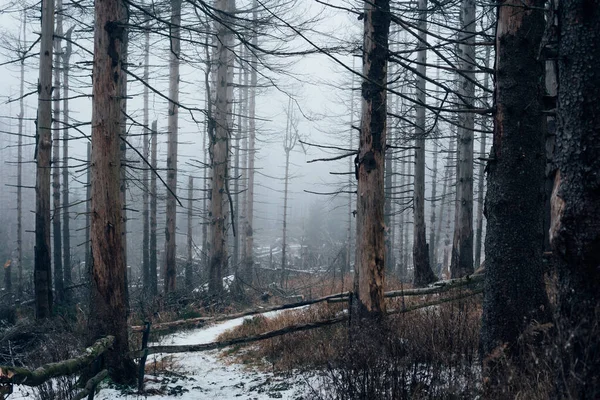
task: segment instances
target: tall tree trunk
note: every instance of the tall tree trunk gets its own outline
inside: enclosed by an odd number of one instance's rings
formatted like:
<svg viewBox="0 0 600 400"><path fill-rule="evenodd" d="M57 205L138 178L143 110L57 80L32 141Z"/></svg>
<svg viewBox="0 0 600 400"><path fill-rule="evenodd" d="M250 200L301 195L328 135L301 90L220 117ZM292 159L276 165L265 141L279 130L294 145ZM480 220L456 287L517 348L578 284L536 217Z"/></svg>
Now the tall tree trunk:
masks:
<svg viewBox="0 0 600 400"><path fill-rule="evenodd" d="M456 168L453 164L455 144L455 139L451 136L449 143L448 154L444 168L444 178L440 200L440 211L438 219L437 231L435 237L435 241L433 244L433 262L437 264L440 239L442 235L442 225L445 220L450 220L451 206L447 200L447 195L448 185L452 177L452 171ZM445 266L445 260L443 259L441 264ZM443 246L447 245L445 242Z"/></svg>
<svg viewBox="0 0 600 400"><path fill-rule="evenodd" d="M85 239L85 254L86 276L86 281L91 281L92 277L92 269L91 242L90 236L91 228L91 167L92 169L91 148L92 150L91 142L87 142L87 160L86 183L86 215L85 222L86 220Z"/></svg>
<svg viewBox="0 0 600 400"><path fill-rule="evenodd" d="M543 0L507 0L498 7L495 104L496 108L492 160L488 165L488 189L486 199L486 215L488 223L485 247L486 265L484 300L481 336L484 353L489 356L501 345L509 354L518 357L519 352L518 339L528 324L534 321L543 322L548 319L548 301L546 296L542 262L543 244L543 195L545 160L545 130L541 104L544 64L537 56L544 29ZM499 397L508 386L509 373L496 365L497 356L484 359L484 373L489 377L488 388Z"/></svg>
<svg viewBox="0 0 600 400"><path fill-rule="evenodd" d="M192 214L193 206L193 195L194 191L193 184L193 178L190 174L188 185L188 199L187 222L187 262L185 270L185 278L186 288L189 292L193 287L193 256L192 258L193 250L193 237L192 222L193 212Z"/></svg>
<svg viewBox="0 0 600 400"><path fill-rule="evenodd" d="M157 268L158 264L157 259L157 237L156 233L157 227L157 181L156 174L152 172L150 180L150 226L149 249L149 262L150 288L151 296L154 297L158 294L157 273ZM154 121L152 125L151 134L151 165L153 170L156 171L157 165L157 146L158 138L157 121Z"/></svg>
<svg viewBox="0 0 600 400"><path fill-rule="evenodd" d="M18 278L18 294L20 298L23 293L23 270L22 266L23 254L23 248L22 235L23 231L22 218L22 211L23 207L22 200L22 184L23 170L22 166L23 158L23 137L24 105L24 90L25 68L25 58L23 57L20 63L20 92L18 125L17 166L17 256ZM20 42L20 48L24 51L26 44L26 10L23 11L22 30L23 37Z"/></svg>
<svg viewBox="0 0 600 400"><path fill-rule="evenodd" d="M479 166L478 177L478 197L477 201L478 207L477 214L475 238L475 268L479 267L481 263L482 237L483 233L483 211L484 199L485 171L485 165L482 161ZM481 126L482 130L480 141L480 149L479 153L481 157L486 157L486 141L487 131L489 127L487 116L482 116L482 122ZM491 46L487 46L486 49L484 65L488 69L491 50ZM483 87L487 88L489 84L489 74L486 73L484 79ZM484 107L489 107L488 96L485 94L484 101Z"/></svg>
<svg viewBox="0 0 600 400"><path fill-rule="evenodd" d="M285 165L284 188L284 194L283 217L282 247L281 270L281 274L280 285L283 289L283 287L287 286L286 272L287 260L287 218L288 198L289 176L289 167L290 153L291 149L285 148Z"/></svg>
<svg viewBox="0 0 600 400"><path fill-rule="evenodd" d="M342 271L342 283L346 273L348 273L351 269L352 239L352 232L355 227L353 223L353 200L357 194L351 193L353 185L352 178L354 174L354 160L350 157L348 157L348 205L348 218L347 237L346 260L345 271ZM350 108L349 144L349 149L353 150L354 126L355 102L354 87L356 79L356 74L352 73L351 85ZM355 71L355 59L353 56L352 70Z"/></svg>
<svg viewBox="0 0 600 400"><path fill-rule="evenodd" d="M403 206L400 211L399 219L398 254L398 259L396 275L403 283L406 279L407 273L404 256L406 247L405 246L405 232L407 228L405 221L405 211ZM405 174L406 170L406 162L403 156L399 154L400 162L400 173L399 186L402 188L406 187L406 178Z"/></svg>
<svg viewBox="0 0 600 400"><path fill-rule="evenodd" d="M403 281L407 281L409 277L409 272L408 274L410 263L409 251L410 235L410 224L414 222L411 219L414 213L409 213L405 215L406 219L406 228L404 238L405 238L404 251L404 267L402 275L401 273L401 278ZM407 158L408 169L407 176L407 187L414 186L413 168L413 160L412 155L409 151L405 157ZM412 141L409 141L409 147L412 143ZM413 182L410 182L412 178Z"/></svg>
<svg viewBox="0 0 600 400"><path fill-rule="evenodd" d="M51 317L52 309L52 290L51 267L50 238L50 164L52 141L51 133L52 123L52 71L54 20L54 0L42 0L42 22L40 44L40 61L38 87L38 102L36 148L36 158L37 162L36 175L36 201L35 232L36 240L35 244L34 267L35 305L36 319Z"/></svg>
<svg viewBox="0 0 600 400"><path fill-rule="evenodd" d="M231 68L228 49L231 36L229 29L225 23L216 22L217 36L217 76L216 103L214 120L215 126L215 135L211 139L212 167L213 171L211 197L212 225L211 240L211 257L209 269L209 292L216 296L223 291L223 274L227 269L226 226L227 213L226 206L226 201L223 195L226 193L226 182L228 178L228 143L230 136L227 111L228 107L228 68ZM216 9L225 22L228 18L229 0L216 0Z"/></svg>
<svg viewBox="0 0 600 400"><path fill-rule="evenodd" d="M429 246L429 257L431 268L437 276L439 272L437 265L435 245L436 243L436 233L435 224L437 215L436 214L437 205L438 201L436 197L437 193L438 165L438 153L439 127L435 125L434 129L435 135L433 142L434 145L433 150L432 186L431 203ZM436 73L436 81L440 82L440 58L438 57L436 62L437 66ZM437 105L442 108L441 100ZM442 208L440 205L440 213ZM438 28L438 35L440 31Z"/></svg>
<svg viewBox="0 0 600 400"><path fill-rule="evenodd" d="M255 52L251 50L250 63L250 94L248 98L248 155L248 172L246 216L245 236L246 240L244 259L244 263L245 275L248 283L252 283L254 262L253 255L253 222L254 200L254 179L255 173L254 168L255 160L256 116L256 89L258 81L257 76L258 61ZM258 21L258 4L257 0L253 0L253 21ZM258 38L256 32L252 37L252 45L256 47L258 44Z"/></svg>
<svg viewBox="0 0 600 400"><path fill-rule="evenodd" d="M600 98L600 49L598 45L600 38L600 4L598 0L588 1L560 0L558 11L560 32L558 51L559 84L555 158L557 169L552 199L552 218L550 238L559 273L558 318L559 329L565 341L562 348L571 353L561 358L560 377L566 382L562 397L596 399L600 393L600 381L598 373L600 369L600 336L598 331L600 311L599 285L600 277L600 194Z"/></svg>
<svg viewBox="0 0 600 400"><path fill-rule="evenodd" d="M111 335L115 336L115 343L105 358L112 380L121 383L131 383L136 379L133 361L128 357L129 347L128 341L126 267L122 239L121 167L120 134L122 133L121 104L122 87L125 83L123 68L123 43L126 39L125 17L125 6L121 0L100 0L95 2L92 132L91 197L91 240L93 261L90 314L88 323L91 339Z"/></svg>
<svg viewBox="0 0 600 400"><path fill-rule="evenodd" d="M165 275L164 288L165 294L176 289L176 202L177 184L178 130L179 75L180 61L180 36L181 10L182 0L171 0L171 23L170 28L171 32L170 39L169 90L168 141L167 170L167 184L170 190L167 195L165 241Z"/></svg>
<svg viewBox="0 0 600 400"><path fill-rule="evenodd" d="M119 144L120 148L121 165L120 174L120 187L119 185L121 204L121 214L122 224L121 239L123 251L123 258L126 270L125 279L127 289L128 275L130 273L127 260L128 251L127 240L127 203L126 199L127 187L126 167L127 159L127 143L122 139ZM121 109L120 118L121 137L125 139L128 133L127 128L127 103L128 89L127 84L128 80L125 71L122 71L122 80L120 96L120 105ZM124 30L121 44L121 61L124 68L128 68L128 49L129 35L128 30ZM124 17L127 19L124 23L128 22L129 14L127 10ZM124 7L128 7L126 4ZM128 292L125 294L128 296Z"/></svg>
<svg viewBox="0 0 600 400"><path fill-rule="evenodd" d="M149 220L149 169L145 167L142 173L143 187L143 209L142 213L143 221L142 254L142 282L146 293L151 288L150 269L149 238L150 233ZM143 101L143 158L149 162L150 133L149 120L149 87L144 84ZM144 36L144 64L143 81L148 83L149 79L150 36L150 22L148 18L145 25Z"/></svg>
<svg viewBox="0 0 600 400"><path fill-rule="evenodd" d="M67 31L66 36L65 51L63 55L63 149L63 166L62 175L63 197L63 261L64 283L65 287L72 285L72 275L71 254L70 239L69 190L69 172L68 168L69 164L69 98L69 64L72 51L71 39L71 35L74 28L72 27ZM65 297L69 295L68 291L64 293Z"/></svg>
<svg viewBox="0 0 600 400"><path fill-rule="evenodd" d="M243 190L241 202L242 209L240 214L241 218L238 224L241 245L240 260L240 265L238 268L238 275L242 281L246 281L244 257L246 253L246 235L247 205L248 160L248 117L249 77L249 67L240 66L243 75L242 88L240 95L241 99L240 125L242 140L242 147L243 151L241 155L242 162L241 167L241 180L243 184ZM242 56L245 61L250 53L247 48L243 45L242 50Z"/></svg>
<svg viewBox="0 0 600 400"><path fill-rule="evenodd" d="M241 90L242 82L241 63L240 65L240 71L238 75L238 100L236 104L236 111L233 113L238 115L237 127L235 129L234 163L233 167L234 171L233 176L233 202L234 210L232 220L237 230L240 225L240 203L239 199L240 183L240 164L241 148L240 148L242 132L241 133L242 104L243 102L241 97L242 89ZM233 247L232 262L235 275L237 278L239 268L240 236L238 231L233 238ZM242 53L241 49L243 45L240 42L240 56Z"/></svg>
<svg viewBox="0 0 600 400"><path fill-rule="evenodd" d="M418 74L416 86L416 98L417 102L416 111L415 146L415 168L413 198L414 219L413 224L413 261L414 271L413 282L416 287L424 286L432 282L436 279L431 269L428 246L426 239L425 208L425 134L426 112L425 108L426 102L426 81L425 83L427 52L426 48L427 34L427 0L419 0L418 4L419 12L419 28L420 48L417 55L419 62L417 69Z"/></svg>
<svg viewBox="0 0 600 400"><path fill-rule="evenodd" d="M458 129L459 141L457 148L458 153L457 168L455 222L451 264L451 274L453 279L473 273L473 153L474 113L459 113L458 118L459 125ZM460 61L459 65L463 75L460 79L458 91L462 98L469 103L464 107L472 107L475 99L474 72L476 63L475 56L475 32L476 24L475 13L476 9L475 0L462 0L460 9L462 25L459 37L461 44L459 45Z"/></svg>
<svg viewBox="0 0 600 400"><path fill-rule="evenodd" d="M366 78L362 84L362 113L359 152L357 156L358 172L358 179L356 265L355 269L357 285L356 289L359 314L376 316L385 312L385 303L383 294L385 273L385 241L384 210L385 197L384 190L384 162L385 158L387 113L386 98L388 40L390 20L390 7L389 0L365 1L364 10L363 74Z"/></svg>
<svg viewBox="0 0 600 400"><path fill-rule="evenodd" d="M64 292L62 252L61 207L60 184L60 165L59 161L60 141L60 101L61 39L63 34L62 27L62 0L57 0L56 7L56 24L54 44L54 67L53 72L54 76L53 93L53 109L52 174L53 200L53 212L52 216L53 234L53 251L55 300L60 304L63 300Z"/></svg>

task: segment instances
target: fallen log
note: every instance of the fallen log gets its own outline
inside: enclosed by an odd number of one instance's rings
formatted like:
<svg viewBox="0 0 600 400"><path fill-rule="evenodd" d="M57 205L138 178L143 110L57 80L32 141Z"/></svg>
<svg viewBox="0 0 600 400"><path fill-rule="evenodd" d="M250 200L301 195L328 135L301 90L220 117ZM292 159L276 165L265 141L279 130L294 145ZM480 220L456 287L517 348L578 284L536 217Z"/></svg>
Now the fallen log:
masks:
<svg viewBox="0 0 600 400"><path fill-rule="evenodd" d="M108 336L98 340L91 346L85 349L85 354L79 357L66 360L59 362L46 364L39 367L34 370L18 367L0 366L0 382L25 385L30 386L37 386L52 378L76 373L91 363L113 345L114 341L114 336Z"/></svg>
<svg viewBox="0 0 600 400"><path fill-rule="evenodd" d="M87 382L83 390L78 393L74 396L72 400L81 400L88 396L95 391L96 386L104 379L108 376L108 370L104 369L89 380Z"/></svg>
<svg viewBox="0 0 600 400"><path fill-rule="evenodd" d="M192 345L173 345L155 346L149 347L143 350L130 353L134 358L139 358L145 355L158 354L170 354L188 352L198 352L218 349L235 345L252 343L280 336L291 333L300 332L333 325L347 321L349 318L349 314L344 314L328 320L314 322L303 324L297 324L276 330L266 332L252 336L236 338L228 340ZM394 310L389 310L385 315L401 314L453 301L464 299L480 293L484 290L480 288L457 296L438 299L434 301Z"/></svg>
<svg viewBox="0 0 600 400"><path fill-rule="evenodd" d="M276 311L301 307L327 301L334 298L348 296L350 292L343 292L311 300L307 300L299 302L269 307L260 308L232 314L222 315L214 317L200 317L196 318L162 323L153 325L153 330L164 330L173 327L202 322L220 322L233 319ZM140 332L144 330L145 325L139 325L137 326L132 326L131 330L135 332Z"/></svg>

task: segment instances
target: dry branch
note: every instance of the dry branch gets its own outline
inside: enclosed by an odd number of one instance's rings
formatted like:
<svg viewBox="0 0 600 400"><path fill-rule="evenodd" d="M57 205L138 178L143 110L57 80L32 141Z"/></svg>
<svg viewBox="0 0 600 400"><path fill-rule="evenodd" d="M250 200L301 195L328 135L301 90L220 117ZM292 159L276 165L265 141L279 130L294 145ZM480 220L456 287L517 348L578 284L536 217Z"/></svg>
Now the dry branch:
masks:
<svg viewBox="0 0 600 400"><path fill-rule="evenodd" d="M30 386L37 386L54 377L69 375L78 372L92 362L114 344L114 336L108 336L98 340L91 346L85 349L85 354L79 357L59 362L46 364L37 368L34 371L24 368L4 366L0 366L0 382L18 384Z"/></svg>
<svg viewBox="0 0 600 400"><path fill-rule="evenodd" d="M89 380L87 382L83 390L73 397L73 400L82 400L91 393L93 393L96 387L108 374L108 370L104 369Z"/></svg>

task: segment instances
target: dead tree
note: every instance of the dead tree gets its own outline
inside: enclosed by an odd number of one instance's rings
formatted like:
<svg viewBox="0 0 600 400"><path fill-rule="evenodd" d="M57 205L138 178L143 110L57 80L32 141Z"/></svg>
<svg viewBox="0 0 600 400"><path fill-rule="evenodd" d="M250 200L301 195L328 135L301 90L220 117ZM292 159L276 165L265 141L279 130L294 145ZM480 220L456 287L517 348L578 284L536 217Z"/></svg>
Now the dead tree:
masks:
<svg viewBox="0 0 600 400"><path fill-rule="evenodd" d="M284 195L283 216L282 248L281 271L280 286L283 288L287 281L286 277L287 255L287 217L289 180L290 178L289 174L290 154L296 145L298 140L298 136L297 123L294 119L293 104L291 96L289 99L288 106L286 129L283 145L285 156Z"/></svg>
<svg viewBox="0 0 600 400"><path fill-rule="evenodd" d="M488 187L486 201L487 232L485 245L486 265L483 313L481 335L484 353L488 356L501 348L510 356L518 357L520 353L518 342L520 335L531 321L544 322L549 318L542 263L545 162L545 135L541 96L543 92L544 62L537 57L544 29L543 0L509 0L501 3L498 9L495 103L496 107L493 148L488 166ZM493 393L504 393L510 374L498 367L495 355L484 359L484 372L489 379L488 384Z"/></svg>
<svg viewBox="0 0 600 400"><path fill-rule="evenodd" d="M144 190L142 195L143 197L143 208L142 212L143 224L142 247L142 280L145 290L150 290L150 276L149 237L150 233L149 220L149 169L145 167L142 173L142 178ZM143 156L145 160L150 160L150 150L149 103L149 89L147 85L144 85L143 98ZM150 40L150 20L148 19L145 24L144 37L144 65L143 78L144 82L149 82L149 76Z"/></svg>
<svg viewBox="0 0 600 400"><path fill-rule="evenodd" d="M216 21L217 41L217 80L215 112L214 120L215 128L215 133L210 142L212 159L211 161L213 173L212 179L211 204L212 219L211 224L211 258L209 268L209 292L215 295L221 294L223 288L223 273L227 270L226 225L227 214L225 194L227 193L226 184L228 177L228 152L230 133L227 113L229 100L228 95L228 69L231 68L228 48L231 44L231 33L226 23L230 0L216 0L215 7L223 22Z"/></svg>
<svg viewBox="0 0 600 400"><path fill-rule="evenodd" d="M35 248L34 265L35 309L37 319L48 318L52 312L52 290L51 267L50 238L50 173L52 113L52 71L54 20L54 0L42 0L42 22L40 41L40 60L38 90L38 102L36 148L35 156L37 161L36 176Z"/></svg>
<svg viewBox="0 0 600 400"><path fill-rule="evenodd" d="M416 287L424 286L436 280L436 278L431 269L426 234L425 211L425 147L426 99L426 83L425 79L427 55L426 43L427 39L427 0L419 0L418 4L419 12L419 48L417 56L418 63L416 68L418 72L416 87L416 116L415 139L415 167L413 197L413 209L414 213L413 228L413 282Z"/></svg>
<svg viewBox="0 0 600 400"><path fill-rule="evenodd" d="M193 212L192 214L193 206L193 195L194 191L193 186L193 178L190 174L188 184L187 227L187 261L185 269L185 285L187 290L191 290L193 283L193 256L192 258L193 250L193 239L192 222Z"/></svg>
<svg viewBox="0 0 600 400"><path fill-rule="evenodd" d="M121 165L121 141L122 87L125 83L123 71L123 42L127 40L125 6L121 0L105 0L95 2L92 132L91 195L91 240L93 264L92 273L89 325L90 338L96 339L111 334L116 338L113 347L107 354L105 359L113 380L122 383L130 383L135 381L135 367L129 356L127 308L126 268L122 238Z"/></svg>
<svg viewBox="0 0 600 400"><path fill-rule="evenodd" d="M63 225L62 227L63 259L64 284L66 288L72 284L72 270L71 259L70 236L69 191L69 172L68 168L69 162L69 84L70 57L72 52L71 36L74 28L72 26L66 33L65 47L62 60L63 84L63 158L62 181ZM63 294L68 297L68 291Z"/></svg>
<svg viewBox="0 0 600 400"><path fill-rule="evenodd" d="M150 291L152 298L158 294L157 261L157 238L156 234L157 224L157 189L156 174L152 173L150 180L150 215L149 258ZM153 170L156 171L157 165L157 144L158 140L157 121L154 121L152 125L151 134L151 165Z"/></svg>
<svg viewBox="0 0 600 400"><path fill-rule="evenodd" d="M171 0L170 42L169 76L169 97L168 130L167 183L169 190L167 195L165 239L165 269L164 292L167 293L175 290L176 286L176 197L177 190L178 122L180 48L181 0Z"/></svg>
<svg viewBox="0 0 600 400"><path fill-rule="evenodd" d="M388 41L390 18L390 7L389 0L365 1L364 8L363 66L362 99L362 111L359 150L356 161L358 184L357 209L356 276L357 309L359 315L381 315L385 313L385 303L383 294L385 271L385 243L384 208L385 199L384 186L387 111L386 97Z"/></svg>
<svg viewBox="0 0 600 400"><path fill-rule="evenodd" d="M64 294L62 247L61 210L60 177L60 161L59 163L60 151L60 100L61 53L62 23L62 0L57 0L56 7L57 9L55 37L54 42L54 67L53 72L54 76L53 105L52 160L52 181L53 203L52 223L53 227L53 252L54 280L55 298L58 303L62 303Z"/></svg>
<svg viewBox="0 0 600 400"><path fill-rule="evenodd" d="M558 10L560 33L558 48L559 87L558 91L555 163L557 168L551 202L552 212L550 239L558 271L559 283L558 306L559 313L558 328L563 340L561 348L565 353L560 359L558 374L562 381L561 398L597 398L600 393L600 382L597 372L600 368L600 336L598 330L600 303L598 293L600 249L600 227L598 217L600 213L600 129L600 72L597 67L600 62L600 30L600 2L596 0L585 2L569 0L560 0Z"/></svg>
<svg viewBox="0 0 600 400"><path fill-rule="evenodd" d="M473 273L473 155L474 113L466 112L458 115L457 177L456 185L455 221L451 265L451 272L452 278L461 277ZM474 72L476 64L475 53L475 47L476 9L475 0L462 0L460 8L462 26L459 35L460 43L458 47L459 53L461 74L458 92L468 108L473 108L475 95Z"/></svg>
<svg viewBox="0 0 600 400"><path fill-rule="evenodd" d="M20 48L23 53L20 62L20 83L18 127L17 162L17 256L18 280L18 295L21 296L23 292L23 270L22 266L23 254L23 250L22 235L23 231L22 218L22 211L23 207L22 200L22 185L23 171L22 167L23 155L23 137L24 105L25 60L26 38L26 12L24 9L22 24L22 38L20 42Z"/></svg>

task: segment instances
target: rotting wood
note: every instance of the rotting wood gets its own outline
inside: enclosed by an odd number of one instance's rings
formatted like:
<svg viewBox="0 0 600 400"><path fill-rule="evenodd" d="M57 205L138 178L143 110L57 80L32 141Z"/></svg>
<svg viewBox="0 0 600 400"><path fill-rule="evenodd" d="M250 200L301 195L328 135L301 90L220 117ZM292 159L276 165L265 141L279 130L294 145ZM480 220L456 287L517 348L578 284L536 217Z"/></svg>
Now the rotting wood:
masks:
<svg viewBox="0 0 600 400"><path fill-rule="evenodd" d="M79 400L83 399L88 396L94 392L96 387L100 382L106 378L108 374L108 370L104 369L97 374L89 380L87 382L83 390L74 396L72 400Z"/></svg>
<svg viewBox="0 0 600 400"><path fill-rule="evenodd" d="M84 367L88 365L105 352L113 345L115 339L114 336L108 336L99 339L91 346L85 349L85 354L79 357L66 360L54 363L45 364L33 370L18 367L0 366L0 382L5 383L19 384L29 386L37 386L54 377L63 376L73 374L79 371Z"/></svg>

